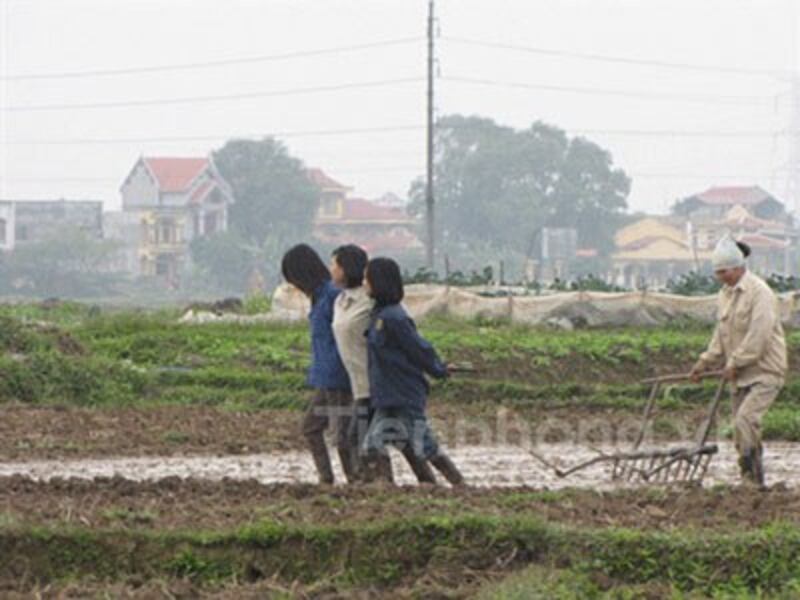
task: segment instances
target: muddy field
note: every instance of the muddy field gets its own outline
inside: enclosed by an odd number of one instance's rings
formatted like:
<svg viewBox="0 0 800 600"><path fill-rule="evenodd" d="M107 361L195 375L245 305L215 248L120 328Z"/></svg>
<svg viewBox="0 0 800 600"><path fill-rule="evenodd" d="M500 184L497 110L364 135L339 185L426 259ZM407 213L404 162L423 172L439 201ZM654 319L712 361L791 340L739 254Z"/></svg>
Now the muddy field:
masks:
<svg viewBox="0 0 800 600"><path fill-rule="evenodd" d="M161 457L142 457L41 461L0 462L0 477L25 476L35 480L117 478L135 481L156 481L169 478L209 480L254 480L262 484L314 484L317 475L307 452L293 451L266 454L223 456ZM524 486L552 489L572 487L610 490L623 487L610 479L610 466L606 463L599 463L561 479L524 448L516 446L466 446L449 449L449 453L464 474L468 485L476 487L505 487ZM790 488L800 487L800 443L773 443L766 446L765 456L768 484ZM590 448L566 444L536 445L535 453L562 467L568 467L594 457L598 452L609 453L625 449L616 447ZM712 459L705 481L706 485L734 485L740 482L735 450L730 443L719 443L719 453ZM394 451L392 458L397 482L402 485L413 485L415 480L402 458ZM344 480L335 457L335 450L330 448L338 481Z"/></svg>
<svg viewBox="0 0 800 600"><path fill-rule="evenodd" d="M0 477L0 514L6 523L69 524L96 527L143 527L159 529L215 529L236 527L266 519L283 523L340 524L439 514L476 513L501 516L536 515L548 520L583 526L620 526L663 530L678 527L726 528L755 527L775 521L800 522L800 491L777 486L766 492L742 488L686 488L608 491L574 488L557 497L531 487L449 489L444 487L412 486L391 487L378 484L361 487L320 488L310 484L263 484L251 479L218 481L172 477L151 481L135 481L119 478L33 480L27 477Z"/></svg>
<svg viewBox="0 0 800 600"><path fill-rule="evenodd" d="M346 486L333 451L338 485L320 488L299 428L307 392L303 385L307 341L304 327L178 327L166 316L122 315L43 328L10 321L0 395L0 597L265 598L468 598L531 566L540 569L525 585L552 580L543 598L605 597L598 592L632 585L630 598L673 598L675 590L710 592L730 585L749 594L757 589L800 591L800 442L799 382L793 377L765 425L768 491L740 487L725 401L713 438L722 440L703 487L621 485L611 482L609 468L601 464L561 479L525 448L564 468L603 452L628 449L639 425L647 390L635 383L645 375L686 370L707 340L706 330L614 330L564 333L433 320L423 326L444 355L472 362L476 370L433 388L428 412L440 440L467 477L466 488L418 486L399 454L392 454L398 485ZM691 438L703 419L713 386L666 388L646 443L662 448ZM590 587L565 592L564 584L580 580ZM800 348L800 337L792 333L789 344Z"/></svg>
<svg viewBox="0 0 800 600"><path fill-rule="evenodd" d="M262 411L238 412L207 407L157 406L142 408L89 408L58 406L34 407L19 404L0 407L0 460L76 458L103 456L169 456L177 454L230 454L279 451L299 448L298 434L300 414L296 411Z"/></svg>
<svg viewBox="0 0 800 600"><path fill-rule="evenodd" d="M293 410L243 411L197 406L170 406L87 408L66 406L32 406L20 404L0 406L0 461L53 460L105 457L156 457L261 454L305 449L300 433L301 411ZM582 434L582 424L593 424L600 420L611 427L612 432L628 433L639 424L638 412L606 410L551 409L546 412L546 423L541 411L532 409L509 412L501 408L481 405L460 407L450 403L434 404L430 407L430 415L441 440L447 444L518 444L522 438L534 443L538 437L547 442L568 441ZM674 439L676 434L694 430L704 417L703 409L699 408L669 415L668 426L653 433L654 437L666 440ZM588 431L587 439L594 442L594 432Z"/></svg>

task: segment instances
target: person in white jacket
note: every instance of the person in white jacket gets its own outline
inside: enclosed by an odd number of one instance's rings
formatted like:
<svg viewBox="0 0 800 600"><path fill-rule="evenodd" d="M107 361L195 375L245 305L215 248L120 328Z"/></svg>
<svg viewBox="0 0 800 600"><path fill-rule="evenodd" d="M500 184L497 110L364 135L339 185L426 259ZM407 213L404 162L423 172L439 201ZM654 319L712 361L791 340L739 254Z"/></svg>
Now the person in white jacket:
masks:
<svg viewBox="0 0 800 600"><path fill-rule="evenodd" d="M354 402L349 434L353 462L356 466L359 479L365 481L380 479L392 481L392 468L389 456L379 456L366 460L359 452L373 413L370 404L370 392L368 372L367 341L365 337L369 324L374 302L368 295L362 285L368 259L367 252L353 244L340 247L333 251L330 268L333 281L342 291L335 301L332 327L338 350L350 379Z"/></svg>

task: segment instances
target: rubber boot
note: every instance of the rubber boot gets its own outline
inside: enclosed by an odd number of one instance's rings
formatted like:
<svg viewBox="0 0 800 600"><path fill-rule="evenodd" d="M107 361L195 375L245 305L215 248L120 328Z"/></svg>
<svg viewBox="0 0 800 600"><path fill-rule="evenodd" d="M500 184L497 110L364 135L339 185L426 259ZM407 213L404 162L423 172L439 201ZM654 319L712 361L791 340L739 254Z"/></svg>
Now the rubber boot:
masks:
<svg viewBox="0 0 800 600"><path fill-rule="evenodd" d="M378 479L386 481L390 483L394 483L393 470L390 456L382 454L376 457L374 463L374 469Z"/></svg>
<svg viewBox="0 0 800 600"><path fill-rule="evenodd" d="M437 482L433 471L427 461L423 458L418 457L414 452L410 445L407 444L405 448L402 449L402 453L416 477L419 483L427 483L435 485Z"/></svg>
<svg viewBox="0 0 800 600"><path fill-rule="evenodd" d="M360 480L359 473L359 467L356 450L352 447L348 445L346 446L340 446L337 448L340 462L348 484L352 484L356 483Z"/></svg>
<svg viewBox="0 0 800 600"><path fill-rule="evenodd" d="M753 461L751 453L749 449L739 456L738 461L738 465L740 469L740 475L743 480L752 480L753 476Z"/></svg>
<svg viewBox="0 0 800 600"><path fill-rule="evenodd" d="M379 452L369 453L369 454L362 459L361 464L361 480L367 483L378 481L385 481L389 483L394 483L393 473L390 455Z"/></svg>
<svg viewBox="0 0 800 600"><path fill-rule="evenodd" d="M318 473L320 484L332 485L334 482L334 476L328 451L325 442L324 437L321 432L319 435L308 435L306 438L310 450Z"/></svg>
<svg viewBox="0 0 800 600"><path fill-rule="evenodd" d="M464 477L456 466L452 461L449 456L443 453L440 453L430 459L430 463L439 471L452 486L460 486L464 484Z"/></svg>
<svg viewBox="0 0 800 600"><path fill-rule="evenodd" d="M763 447L759 442L759 444L753 455L753 479L760 489L766 489L765 480L765 476L763 464Z"/></svg>
<svg viewBox="0 0 800 600"><path fill-rule="evenodd" d="M764 480L763 467L758 449L750 449L745 451L739 460L739 464L742 475L743 482L760 488L764 488Z"/></svg>

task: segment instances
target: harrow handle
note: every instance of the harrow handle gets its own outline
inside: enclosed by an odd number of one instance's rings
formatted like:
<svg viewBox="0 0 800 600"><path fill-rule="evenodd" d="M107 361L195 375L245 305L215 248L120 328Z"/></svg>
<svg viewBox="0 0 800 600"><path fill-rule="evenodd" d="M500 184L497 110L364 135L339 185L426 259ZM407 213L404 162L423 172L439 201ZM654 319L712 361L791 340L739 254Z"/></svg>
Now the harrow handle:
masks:
<svg viewBox="0 0 800 600"><path fill-rule="evenodd" d="M672 374L640 380L642 384L646 384L667 383L672 382L687 381L691 379L691 375L687 373L685 374ZM698 374L697 377L701 379L716 378L721 377L725 372L721 370L711 371Z"/></svg>

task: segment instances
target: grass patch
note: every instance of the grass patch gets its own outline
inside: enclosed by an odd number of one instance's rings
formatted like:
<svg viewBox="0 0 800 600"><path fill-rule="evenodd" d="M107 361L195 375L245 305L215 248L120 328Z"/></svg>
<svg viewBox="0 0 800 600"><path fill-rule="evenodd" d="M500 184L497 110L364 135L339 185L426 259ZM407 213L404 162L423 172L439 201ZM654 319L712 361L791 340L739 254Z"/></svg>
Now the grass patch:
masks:
<svg viewBox="0 0 800 600"><path fill-rule="evenodd" d="M244 325L225 323L182 325L177 322L177 312L112 311L73 303L48 304L0 305L0 401L91 406L118 406L166 404L216 406L242 410L301 409L306 405L305 372L308 365L308 333L305 323ZM710 331L703 328L612 329L568 332L543 330L500 322L458 321L436 318L422 322L422 332L433 341L443 356L474 360L479 369L476 375L460 375L434 386L432 401L465 406L480 413L502 406L523 411L556 408L640 412L649 391L634 381L651 372L682 369L706 344ZM764 423L766 438L800 440L800 378L791 379ZM702 386L669 386L657 406L666 411L682 411L702 407L712 393L713 383ZM790 350L800 349L800 332L788 334Z"/></svg>
<svg viewBox="0 0 800 600"><path fill-rule="evenodd" d="M779 592L800 582L800 528L778 524L748 532L726 533L672 531L652 532L617 529L578 529L548 524L535 519L464 515L456 517L438 516L342 526L296 526L267 521L235 531L211 533L156 532L147 530L25 529L11 525L0 528L0 543L6 550L0 556L0 580L16 578L22 562L39 585L69 577L120 579L133 575L151 577L182 576L209 583L232 578L240 580L275 577L281 580L306 583L335 576L349 584L391 586L406 578L437 571L490 571L501 565L508 570L532 564L547 568L557 567L583 574L564 589L586 589L600 581L626 586L661 585L682 592L701 592L709 595L730 590ZM558 578L546 584L562 588L567 584ZM509 594L523 583L509 583Z"/></svg>

